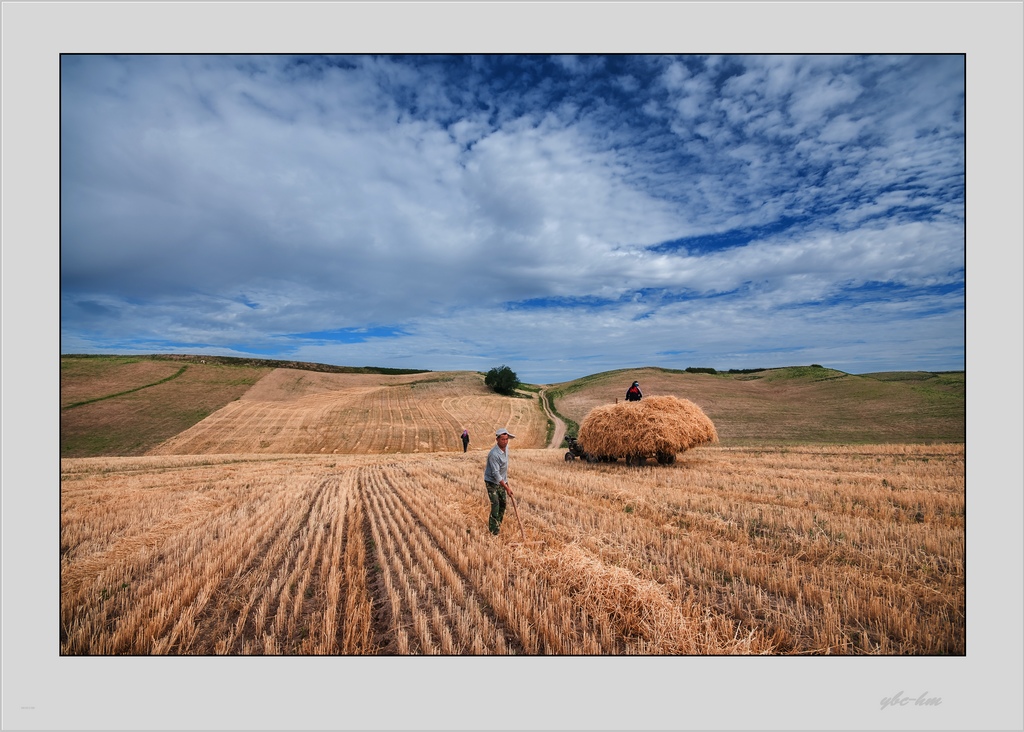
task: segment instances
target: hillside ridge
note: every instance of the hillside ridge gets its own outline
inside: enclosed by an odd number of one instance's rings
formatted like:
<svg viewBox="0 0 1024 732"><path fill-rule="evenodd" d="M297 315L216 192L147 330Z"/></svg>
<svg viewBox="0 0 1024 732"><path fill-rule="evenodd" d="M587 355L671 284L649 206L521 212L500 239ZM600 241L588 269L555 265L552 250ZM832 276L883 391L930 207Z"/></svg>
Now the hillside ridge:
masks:
<svg viewBox="0 0 1024 732"><path fill-rule="evenodd" d="M218 364L270 368L288 368L328 373L343 373L410 374L433 373L432 369L411 369L371 366L346 366L302 361L243 357L213 356L198 354L102 354L68 353L60 355L61 359L131 359L162 360L206 364ZM823 374L872 378L887 380L917 379L940 375L963 374L965 370L925 371L919 370L872 372L855 374L815 364L805 366L800 365L772 367L716 369L712 367L688 367L681 369L649 365L645 366L627 367L597 372L561 382L553 382L544 386L561 386L603 377L640 371L657 371L676 374L708 374L718 376L732 376L758 374L769 372L797 372L814 374L816 369L821 369ZM445 370L446 373L482 373L469 370Z"/></svg>
<svg viewBox="0 0 1024 732"><path fill-rule="evenodd" d="M965 372L884 372L856 375L818 365L724 371L646 367L616 369L522 392L514 398L498 396L484 386L482 372L342 367L302 362L187 355L161 356L64 356L61 361L61 457L146 454L151 451L204 454L216 452L424 452L462 450L455 436L467 427L473 437L472 450L490 446L486 434L501 425L521 430L518 449L550 444L551 426L561 418L569 435L576 435L579 423L593 407L622 399L629 384L639 379L646 395L672 395L695 402L715 423L723 446L825 443L840 444L962 442L965 438ZM272 387L265 377L277 373Z"/></svg>
<svg viewBox="0 0 1024 732"><path fill-rule="evenodd" d="M373 373L390 375L428 373L428 369L405 369L385 367L365 366L360 367L331 365L314 362L240 357L213 356L189 354L157 354L122 356L110 354L62 354L61 358L101 359L106 358L131 358L185 362L203 364L217 364L263 368L288 368L328 373Z"/></svg>

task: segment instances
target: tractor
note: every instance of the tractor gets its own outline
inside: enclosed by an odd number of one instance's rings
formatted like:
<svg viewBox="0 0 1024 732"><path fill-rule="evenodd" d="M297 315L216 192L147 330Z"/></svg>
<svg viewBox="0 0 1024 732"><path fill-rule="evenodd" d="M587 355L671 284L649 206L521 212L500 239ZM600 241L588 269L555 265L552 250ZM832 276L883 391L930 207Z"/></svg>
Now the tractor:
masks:
<svg viewBox="0 0 1024 732"><path fill-rule="evenodd" d="M565 439L569 450L565 453L564 460L570 462L577 458L591 463L599 461L597 458L585 452L579 444L576 437L567 435Z"/></svg>

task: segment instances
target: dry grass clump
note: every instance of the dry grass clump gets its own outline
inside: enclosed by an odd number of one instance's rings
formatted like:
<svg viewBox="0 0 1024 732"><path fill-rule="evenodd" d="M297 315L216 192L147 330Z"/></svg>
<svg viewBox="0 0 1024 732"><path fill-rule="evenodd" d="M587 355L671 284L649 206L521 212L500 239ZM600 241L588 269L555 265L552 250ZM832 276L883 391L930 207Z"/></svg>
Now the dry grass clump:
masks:
<svg viewBox="0 0 1024 732"><path fill-rule="evenodd" d="M642 456L646 457L673 456L694 447L718 442L718 435L714 425L699 406L688 400L670 396L651 396L637 402L625 402L593 408L580 426L578 441L587 453L602 457Z"/></svg>
<svg viewBox="0 0 1024 732"><path fill-rule="evenodd" d="M604 620L612 629L604 636L608 643L601 651L605 654L675 655L696 654L762 654L772 652L773 647L769 640L753 633L740 633L732 620L701 607L691 599L673 598L665 584L636 574L625 567L610 565L576 543L570 543L537 558L524 557L520 560L540 567L551 575L554 584L567 594L573 605L582 615Z"/></svg>

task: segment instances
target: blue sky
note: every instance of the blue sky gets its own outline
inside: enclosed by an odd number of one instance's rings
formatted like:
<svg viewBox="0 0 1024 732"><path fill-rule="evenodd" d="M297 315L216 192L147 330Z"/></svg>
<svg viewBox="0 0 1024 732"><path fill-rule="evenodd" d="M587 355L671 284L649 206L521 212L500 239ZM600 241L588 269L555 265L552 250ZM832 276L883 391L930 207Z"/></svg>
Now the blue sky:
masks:
<svg viewBox="0 0 1024 732"><path fill-rule="evenodd" d="M61 351L65 353L199 353L440 370L511 366L525 382L554 383L609 369L642 366L748 368L817 363L850 372L965 368L964 57L956 55L782 56L142 56L66 55L61 58Z"/></svg>

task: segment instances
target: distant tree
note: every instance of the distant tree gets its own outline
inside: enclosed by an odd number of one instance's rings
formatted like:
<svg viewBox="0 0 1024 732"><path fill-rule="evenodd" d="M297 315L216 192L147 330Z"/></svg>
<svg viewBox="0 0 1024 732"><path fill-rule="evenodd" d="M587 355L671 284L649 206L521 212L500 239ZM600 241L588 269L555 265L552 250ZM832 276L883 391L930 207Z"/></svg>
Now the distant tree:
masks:
<svg viewBox="0 0 1024 732"><path fill-rule="evenodd" d="M485 385L491 387L495 392L505 395L513 395L520 382L515 372L503 364L501 367L494 367L485 375Z"/></svg>

